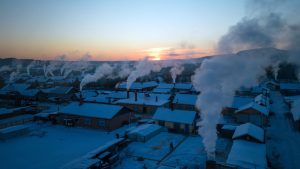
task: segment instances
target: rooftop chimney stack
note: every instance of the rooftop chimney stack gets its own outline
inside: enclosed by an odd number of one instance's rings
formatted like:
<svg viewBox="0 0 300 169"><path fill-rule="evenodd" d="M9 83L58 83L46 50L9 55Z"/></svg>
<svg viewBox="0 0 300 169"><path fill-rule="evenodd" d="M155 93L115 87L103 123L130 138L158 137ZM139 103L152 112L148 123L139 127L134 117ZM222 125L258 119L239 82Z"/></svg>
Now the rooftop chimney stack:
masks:
<svg viewBox="0 0 300 169"><path fill-rule="evenodd" d="M155 99L156 102L158 102L158 96L156 96Z"/></svg>
<svg viewBox="0 0 300 169"><path fill-rule="evenodd" d="M80 92L80 96L79 105L82 105L83 103L83 98L81 90Z"/></svg>
<svg viewBox="0 0 300 169"><path fill-rule="evenodd" d="M127 90L127 99L129 99L130 95L129 90Z"/></svg>
<svg viewBox="0 0 300 169"><path fill-rule="evenodd" d="M137 90L135 90L135 101L137 101Z"/></svg>

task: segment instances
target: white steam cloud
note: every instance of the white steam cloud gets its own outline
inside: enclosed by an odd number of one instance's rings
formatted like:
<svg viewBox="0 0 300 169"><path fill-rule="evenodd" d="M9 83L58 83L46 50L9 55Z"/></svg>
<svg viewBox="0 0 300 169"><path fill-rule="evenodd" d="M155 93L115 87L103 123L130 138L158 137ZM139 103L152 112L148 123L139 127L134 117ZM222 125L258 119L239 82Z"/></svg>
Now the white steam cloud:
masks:
<svg viewBox="0 0 300 169"><path fill-rule="evenodd" d="M106 63L105 63L101 65L96 69L96 70L94 74L89 74L85 75L85 76L82 80L80 84L80 91L82 91L83 87L89 83L94 82L95 82L105 76L107 76L111 74L112 74L113 70L113 67Z"/></svg>

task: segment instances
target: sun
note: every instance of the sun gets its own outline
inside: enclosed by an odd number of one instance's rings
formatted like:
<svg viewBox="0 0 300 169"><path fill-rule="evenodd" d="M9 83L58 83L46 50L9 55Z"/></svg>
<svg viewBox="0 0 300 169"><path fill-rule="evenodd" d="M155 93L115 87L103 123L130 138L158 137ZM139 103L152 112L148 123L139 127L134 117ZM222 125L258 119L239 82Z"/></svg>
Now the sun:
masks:
<svg viewBox="0 0 300 169"><path fill-rule="evenodd" d="M150 49L145 50L145 51L150 58L152 60L157 61L161 60L161 56L164 52L166 50L170 48L152 48Z"/></svg>

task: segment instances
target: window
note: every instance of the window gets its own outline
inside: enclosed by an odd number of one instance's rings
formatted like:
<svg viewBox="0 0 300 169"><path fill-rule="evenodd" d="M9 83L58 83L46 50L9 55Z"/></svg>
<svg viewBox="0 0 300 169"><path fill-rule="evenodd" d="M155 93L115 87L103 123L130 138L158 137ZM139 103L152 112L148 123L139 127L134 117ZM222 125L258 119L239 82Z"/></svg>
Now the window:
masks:
<svg viewBox="0 0 300 169"><path fill-rule="evenodd" d="M99 120L98 124L100 128L101 127L105 127L105 121L103 120Z"/></svg>

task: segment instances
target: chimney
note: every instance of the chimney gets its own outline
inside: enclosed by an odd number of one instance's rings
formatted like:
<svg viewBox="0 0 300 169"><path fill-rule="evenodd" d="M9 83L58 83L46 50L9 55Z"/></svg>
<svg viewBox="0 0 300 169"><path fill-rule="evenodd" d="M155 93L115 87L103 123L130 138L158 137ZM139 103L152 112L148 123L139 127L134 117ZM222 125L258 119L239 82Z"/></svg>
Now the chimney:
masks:
<svg viewBox="0 0 300 169"><path fill-rule="evenodd" d="M82 92L80 92L80 96L79 105L82 105L83 103L83 99Z"/></svg>
<svg viewBox="0 0 300 169"><path fill-rule="evenodd" d="M156 102L158 102L158 96L156 96L155 99Z"/></svg>
<svg viewBox="0 0 300 169"><path fill-rule="evenodd" d="M137 101L137 90L135 90L135 101Z"/></svg>
<svg viewBox="0 0 300 169"><path fill-rule="evenodd" d="M216 167L216 161L211 159L207 159L206 162L206 169L215 169Z"/></svg>
<svg viewBox="0 0 300 169"><path fill-rule="evenodd" d="M129 90L127 90L127 99L129 99L130 95Z"/></svg>

